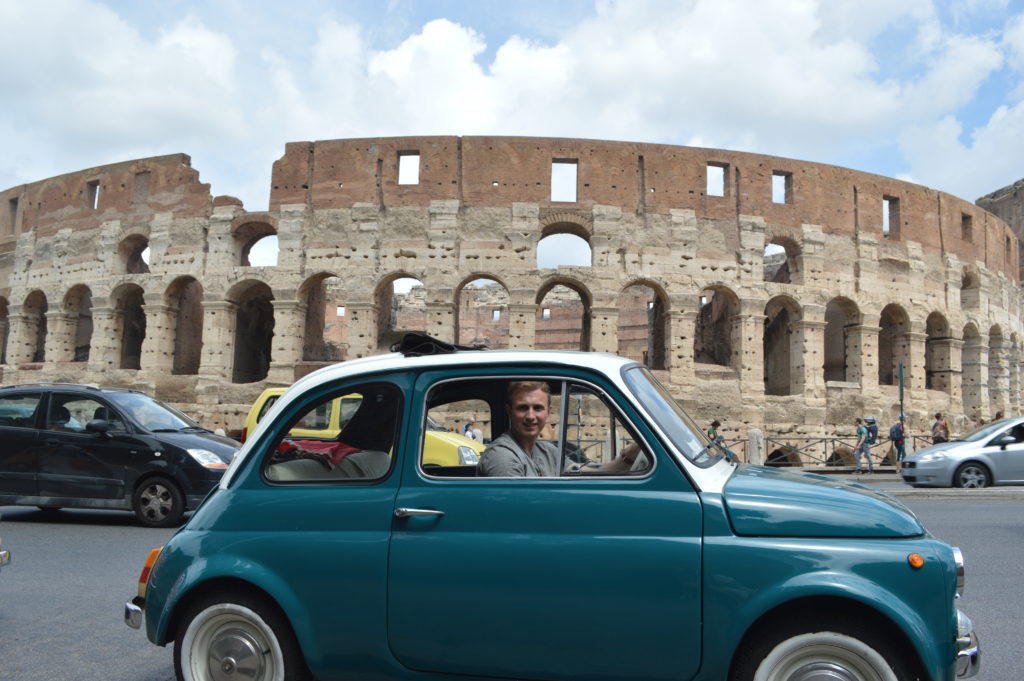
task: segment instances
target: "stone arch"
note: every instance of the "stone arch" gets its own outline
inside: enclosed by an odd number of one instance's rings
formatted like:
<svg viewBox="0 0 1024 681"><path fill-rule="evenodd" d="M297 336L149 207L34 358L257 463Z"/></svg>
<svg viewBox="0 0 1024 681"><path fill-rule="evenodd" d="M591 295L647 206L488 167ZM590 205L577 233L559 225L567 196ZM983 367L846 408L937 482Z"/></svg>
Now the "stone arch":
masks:
<svg viewBox="0 0 1024 681"><path fill-rule="evenodd" d="M163 296L168 316L167 330L173 333L173 344L171 373L177 375L198 375L202 357L204 319L203 306L204 291L202 285L193 276L183 276L173 280Z"/></svg>
<svg viewBox="0 0 1024 681"><path fill-rule="evenodd" d="M824 352L824 381L859 382L859 363L854 360L860 355L859 337L851 332L853 328L861 324L861 316L857 305L851 299L840 296L832 299L826 304L825 313Z"/></svg>
<svg viewBox="0 0 1024 681"><path fill-rule="evenodd" d="M474 274L463 280L455 290L455 318L456 338L458 343L468 345L482 345L488 348L497 349L507 347L510 330L509 309L510 296L506 285L496 276L489 274Z"/></svg>
<svg viewBox="0 0 1024 681"><path fill-rule="evenodd" d="M273 305L274 296L272 291L266 283L256 280L246 280L235 285L228 293L228 299L236 307L234 335L234 358L231 379L233 383L249 383L262 380L268 375L270 363L272 359L272 339L274 335L275 319Z"/></svg>
<svg viewBox="0 0 1024 681"><path fill-rule="evenodd" d="M993 324L989 330L988 355L988 383L989 401L992 412L1001 411L1005 414L1008 407L1009 377L1008 354L1008 344L1000 324Z"/></svg>
<svg viewBox="0 0 1024 681"><path fill-rule="evenodd" d="M668 296L663 286L648 280L636 280L623 287L617 299L619 313L617 331L617 353L622 356L631 358L652 369L661 370L667 369L668 307Z"/></svg>
<svg viewBox="0 0 1024 681"><path fill-rule="evenodd" d="M925 370L925 388L951 393L953 376L952 367L951 345L953 340L949 323L945 316L939 312L934 311L926 318Z"/></svg>
<svg viewBox="0 0 1024 681"><path fill-rule="evenodd" d="M903 307L897 304L889 304L882 309L879 323L880 329L878 339L878 385L896 385L898 381L898 365L903 364L905 368L910 366L910 347L908 335L910 331L910 321L909 316Z"/></svg>
<svg viewBox="0 0 1024 681"><path fill-rule="evenodd" d="M337 300L340 293L340 279L331 272L322 272L307 279L298 289L298 299L304 311L304 318L302 356L303 361L324 363L341 361L344 357L340 334L333 328L338 322L328 323L328 319L344 319L344 315L338 314L338 308L343 306L343 301Z"/></svg>
<svg viewBox="0 0 1024 681"><path fill-rule="evenodd" d="M237 264L241 266L251 266L250 259L250 254L254 246L262 240L268 237L277 237L277 222L270 216L264 215L256 216L257 219L250 215L232 225L232 233L237 259Z"/></svg>
<svg viewBox="0 0 1024 681"><path fill-rule="evenodd" d="M381 279L374 292L374 300L377 311L377 349L386 349L408 332L426 332L427 328L426 306L427 302L427 286L421 277L406 271L398 271L390 274ZM411 279L418 283L405 292L396 291L396 283Z"/></svg>
<svg viewBox="0 0 1024 681"><path fill-rule="evenodd" d="M119 270L124 273L131 274L145 274L150 272L149 266L145 259L145 255L149 248L149 240L147 236L139 233L135 233L125 236L120 242L117 250L118 256Z"/></svg>
<svg viewBox="0 0 1024 681"><path fill-rule="evenodd" d="M731 289L721 284L712 284L703 289L698 298L698 312L695 324L694 347L694 359L696 363L713 364L724 366L734 366L733 349L733 333L734 319L739 313L739 299Z"/></svg>
<svg viewBox="0 0 1024 681"><path fill-rule="evenodd" d="M961 363L962 367L962 400L965 413L971 415L976 414L981 415L986 413L984 407L987 400L987 348L975 322L968 322L964 327L962 332L963 346Z"/></svg>
<svg viewBox="0 0 1024 681"><path fill-rule="evenodd" d="M981 285L979 273L973 268L964 268L961 279L961 308L968 310L977 310L980 306L980 301Z"/></svg>
<svg viewBox="0 0 1024 681"><path fill-rule="evenodd" d="M146 334L146 316L143 308L144 302L144 290L136 284L126 283L116 288L111 294L111 300L114 313L114 336L118 341L118 367L122 369L140 370L141 366L142 347Z"/></svg>
<svg viewBox="0 0 1024 681"><path fill-rule="evenodd" d="M572 234L581 238L589 243L593 232L593 221L588 215L562 211L547 214L539 220L541 229L540 238L544 238L556 234Z"/></svg>
<svg viewBox="0 0 1024 681"><path fill-rule="evenodd" d="M592 296L586 286L580 282L566 277L554 277L547 280L538 291L536 298L537 308L535 340L535 348L540 349L567 349L589 351L591 343L591 318Z"/></svg>
<svg viewBox="0 0 1024 681"><path fill-rule="evenodd" d="M67 325L65 336L71 343L71 360L75 362L85 362L89 360L93 330L92 307L92 296L90 288L82 283L71 288L65 296L62 307L66 317Z"/></svg>
<svg viewBox="0 0 1024 681"><path fill-rule="evenodd" d="M771 237L765 249L764 262L764 280L768 282L783 283L787 284L798 283L798 275L801 271L801 250L799 244L793 239L787 236L778 235Z"/></svg>
<svg viewBox="0 0 1024 681"><path fill-rule="evenodd" d="M763 335L763 360L764 390L766 395L791 395L797 392L794 379L793 361L798 355L798 349L794 347L796 336L793 332L793 324L801 318L800 306L791 296L781 295L770 299L764 309L765 317Z"/></svg>
<svg viewBox="0 0 1024 681"><path fill-rule="evenodd" d="M9 302L6 297L0 296L0 364L7 364L7 349L10 329L9 320Z"/></svg>
<svg viewBox="0 0 1024 681"><path fill-rule="evenodd" d="M22 329L21 338L28 352L28 360L33 363L44 362L46 358L47 319L48 303L46 294L42 291L37 289L30 292L26 297L22 307Z"/></svg>

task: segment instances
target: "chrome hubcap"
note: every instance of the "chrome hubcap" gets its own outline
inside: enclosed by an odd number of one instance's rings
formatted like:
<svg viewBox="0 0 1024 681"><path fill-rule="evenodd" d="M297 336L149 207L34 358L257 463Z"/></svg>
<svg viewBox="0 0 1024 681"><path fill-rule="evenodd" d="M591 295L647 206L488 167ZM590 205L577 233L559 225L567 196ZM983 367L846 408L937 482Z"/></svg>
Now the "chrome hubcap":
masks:
<svg viewBox="0 0 1024 681"><path fill-rule="evenodd" d="M146 487L140 496L140 504L143 510L145 516L151 519L162 519L167 517L170 512L172 505L172 498L169 490L163 485L155 484Z"/></svg>
<svg viewBox="0 0 1024 681"><path fill-rule="evenodd" d="M852 673L847 669L837 664L829 662L816 662L804 666L794 671L790 677L790 681L857 681L860 677Z"/></svg>
<svg viewBox="0 0 1024 681"><path fill-rule="evenodd" d="M237 628L230 628L219 632L210 646L208 658L208 669L211 681L234 681L238 679L252 679L256 680L264 678L264 652L257 639L244 630Z"/></svg>
<svg viewBox="0 0 1024 681"><path fill-rule="evenodd" d="M961 478L962 486L966 488L980 488L985 487L985 475L979 468L971 467L961 471Z"/></svg>

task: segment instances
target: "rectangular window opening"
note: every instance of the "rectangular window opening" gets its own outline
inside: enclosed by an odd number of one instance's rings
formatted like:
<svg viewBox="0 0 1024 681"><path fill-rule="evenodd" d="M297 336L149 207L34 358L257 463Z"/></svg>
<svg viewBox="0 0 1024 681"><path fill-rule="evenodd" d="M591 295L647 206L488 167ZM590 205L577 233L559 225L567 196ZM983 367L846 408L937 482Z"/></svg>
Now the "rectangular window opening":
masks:
<svg viewBox="0 0 1024 681"><path fill-rule="evenodd" d="M706 192L708 196L725 196L725 178L728 165L719 163L708 163L706 167Z"/></svg>
<svg viewBox="0 0 1024 681"><path fill-rule="evenodd" d="M883 236L887 238L895 238L899 236L900 226L900 218L899 199L891 196L883 196L882 207L882 228Z"/></svg>
<svg viewBox="0 0 1024 681"><path fill-rule="evenodd" d="M336 316L339 317L345 317L346 315L346 306L342 305L338 305L336 309Z"/></svg>
<svg viewBox="0 0 1024 681"><path fill-rule="evenodd" d="M972 216L966 214L962 214L961 225L961 236L963 241L973 241L973 231Z"/></svg>
<svg viewBox="0 0 1024 681"><path fill-rule="evenodd" d="M87 203L91 209L96 210L98 209L100 194L100 185L98 180L94 180L87 183L86 194Z"/></svg>
<svg viewBox="0 0 1024 681"><path fill-rule="evenodd" d="M419 184L420 160L420 156L418 151L401 151L398 155L399 170L398 173L398 185L414 185Z"/></svg>
<svg viewBox="0 0 1024 681"><path fill-rule="evenodd" d="M788 204L792 203L792 173L781 171L773 171L772 178L772 202L779 204Z"/></svg>
<svg viewBox="0 0 1024 681"><path fill-rule="evenodd" d="M496 322L501 320L501 311L496 309L492 311L492 321Z"/></svg>
<svg viewBox="0 0 1024 681"><path fill-rule="evenodd" d="M576 159L553 159L551 169L551 202L577 202L577 187L578 163Z"/></svg>
<svg viewBox="0 0 1024 681"><path fill-rule="evenodd" d="M11 198L9 201L9 227L7 233L11 234L15 234L17 214L19 205L19 198Z"/></svg>
<svg viewBox="0 0 1024 681"><path fill-rule="evenodd" d="M551 315L551 309L549 308L543 308L542 311L542 319L550 319Z"/></svg>
<svg viewBox="0 0 1024 681"><path fill-rule="evenodd" d="M151 173L148 171L144 171L135 173L134 181L132 202L138 204L145 203L149 197Z"/></svg>

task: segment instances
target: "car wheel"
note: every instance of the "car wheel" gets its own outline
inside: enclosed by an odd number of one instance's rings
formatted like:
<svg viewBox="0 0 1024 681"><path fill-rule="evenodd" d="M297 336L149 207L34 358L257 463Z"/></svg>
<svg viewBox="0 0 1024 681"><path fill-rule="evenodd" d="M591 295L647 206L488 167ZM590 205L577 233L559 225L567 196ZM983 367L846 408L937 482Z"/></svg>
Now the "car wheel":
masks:
<svg viewBox="0 0 1024 681"><path fill-rule="evenodd" d="M987 468L981 464L972 462L968 462L959 467L956 472L954 478L954 483L957 487L964 488L984 488L991 485L991 479Z"/></svg>
<svg viewBox="0 0 1024 681"><path fill-rule="evenodd" d="M762 637L736 664L730 681L817 681L821 679L833 679L845 681L908 681L913 677L907 669L904 656L865 626L835 620L822 627L819 631L799 633L791 627Z"/></svg>
<svg viewBox="0 0 1024 681"><path fill-rule="evenodd" d="M170 527L180 523L184 512L184 496L175 483L163 477L155 477L144 480L138 487L133 496L132 508L141 524L150 527Z"/></svg>
<svg viewBox="0 0 1024 681"><path fill-rule="evenodd" d="M283 614L275 607L258 598L229 592L212 594L191 605L185 614L175 640L174 663L177 681L225 681L236 678L252 681L301 681L311 678L294 634Z"/></svg>

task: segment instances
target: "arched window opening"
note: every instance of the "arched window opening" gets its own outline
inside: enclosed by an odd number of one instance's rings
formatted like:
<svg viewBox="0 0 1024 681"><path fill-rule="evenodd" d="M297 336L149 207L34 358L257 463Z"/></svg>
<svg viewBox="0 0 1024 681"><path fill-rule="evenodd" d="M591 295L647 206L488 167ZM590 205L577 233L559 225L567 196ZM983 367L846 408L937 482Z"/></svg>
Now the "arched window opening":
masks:
<svg viewBox="0 0 1024 681"><path fill-rule="evenodd" d="M652 369L666 369L666 306L663 299L653 287L643 284L635 284L624 289L617 299L619 313L617 333L618 341L617 353L622 356L631 358Z"/></svg>
<svg viewBox="0 0 1024 681"><path fill-rule="evenodd" d="M116 297L117 301L115 307L120 326L120 347L119 368L124 369L137 370L141 369L142 346L146 335L146 317L143 309L144 301L143 289L134 285L128 285L122 289Z"/></svg>
<svg viewBox="0 0 1024 681"><path fill-rule="evenodd" d="M932 312L926 320L926 331L927 335L925 353L925 370L926 388L951 393L953 375L951 361L951 348L953 341L951 337L948 323L944 316L937 312Z"/></svg>
<svg viewBox="0 0 1024 681"><path fill-rule="evenodd" d="M589 350L590 336L590 318L588 301L578 289L566 285L559 284L551 287L540 299L536 320L535 348L539 349L556 350ZM544 310L549 310L545 317Z"/></svg>
<svg viewBox="0 0 1024 681"><path fill-rule="evenodd" d="M983 407L987 402L987 386L983 378L983 370L987 360L987 349L977 328L973 323L968 323L963 330L963 345L961 362L962 366L962 398L965 412L969 415L980 415L984 413Z"/></svg>
<svg viewBox="0 0 1024 681"><path fill-rule="evenodd" d="M274 334L275 320L273 308L273 295L269 287L261 282L252 282L239 291L236 297L237 310L236 315L234 365L232 376L232 383L249 383L265 379L268 374L271 360L272 340Z"/></svg>
<svg viewBox="0 0 1024 681"><path fill-rule="evenodd" d="M278 261L279 249L277 234L273 226L265 222L248 222L237 227L233 233L238 255L238 262L240 266L251 266L255 267L276 266Z"/></svg>
<svg viewBox="0 0 1024 681"><path fill-rule="evenodd" d="M825 316L826 324L824 338L824 381L848 382L858 382L860 377L856 375L851 360L860 352L850 329L858 324L858 317L856 309L852 302L844 299L833 299L826 305Z"/></svg>
<svg viewBox="0 0 1024 681"><path fill-rule="evenodd" d="M976 272L969 270L964 270L961 281L961 305L962 309L978 309L980 306L980 278Z"/></svg>
<svg viewBox="0 0 1024 681"><path fill-rule="evenodd" d="M576 234L568 233L554 233L542 238L537 245L537 265L538 269L554 268L562 266L579 266L590 267L592 263L592 251L588 241Z"/></svg>
<svg viewBox="0 0 1024 681"><path fill-rule="evenodd" d="M765 323L763 335L763 354L764 388L766 395L790 395L796 392L793 380L792 367L794 354L792 325L799 313L794 303L784 298L774 298L765 306Z"/></svg>
<svg viewBox="0 0 1024 681"><path fill-rule="evenodd" d="M327 363L340 361L344 359L343 345L347 342L345 319L345 302L342 297L341 281L337 276L324 275L309 282L302 293L305 310L305 317L302 361Z"/></svg>
<svg viewBox="0 0 1024 681"><path fill-rule="evenodd" d="M898 368L901 363L906 368L910 366L910 350L907 335L909 331L909 319L905 311L897 305L888 305L882 311L880 318L880 328L878 340L879 361L878 366L878 385L896 385L898 381Z"/></svg>
<svg viewBox="0 0 1024 681"><path fill-rule="evenodd" d="M427 289L421 281L412 277L400 276L379 286L376 298L378 313L378 349L386 349L410 332L426 332L428 323L427 312Z"/></svg>
<svg viewBox="0 0 1024 681"><path fill-rule="evenodd" d="M75 362L88 362L90 355L91 339L93 331L91 293L87 286L79 285L71 289L65 298L64 309L68 319L69 326L67 332L72 344L71 358Z"/></svg>
<svg viewBox="0 0 1024 681"><path fill-rule="evenodd" d="M168 292L165 300L173 315L172 326L174 330L172 375L195 375L199 373L203 342L203 290L201 284L193 277L185 277L174 282Z"/></svg>
<svg viewBox="0 0 1024 681"><path fill-rule="evenodd" d="M26 344L30 349L30 361L34 363L44 362L46 358L45 350L47 333L47 323L46 314L48 310L48 304L45 294L37 289L28 295L23 306L23 317L24 331L22 338L26 339Z"/></svg>
<svg viewBox="0 0 1024 681"><path fill-rule="evenodd" d="M707 288L700 293L694 340L694 360L698 363L732 366L732 348L733 344L732 333L733 318L737 315L738 303L733 295L725 289Z"/></svg>
<svg viewBox="0 0 1024 681"><path fill-rule="evenodd" d="M488 348L497 349L508 347L510 328L508 309L509 297L507 289L498 281L488 278L482 278L471 281L462 288L458 295L457 307L458 311L457 322L458 326L457 333L458 343L466 345L482 345Z"/></svg>
<svg viewBox="0 0 1024 681"><path fill-rule="evenodd" d="M768 282L783 283L791 283L790 268L790 262L785 248L773 242L766 247L764 253L764 281Z"/></svg>
<svg viewBox="0 0 1024 681"><path fill-rule="evenodd" d="M149 261L149 244L147 236L134 234L124 238L119 245L118 250L119 259L124 272L130 274L144 274L150 272Z"/></svg>

